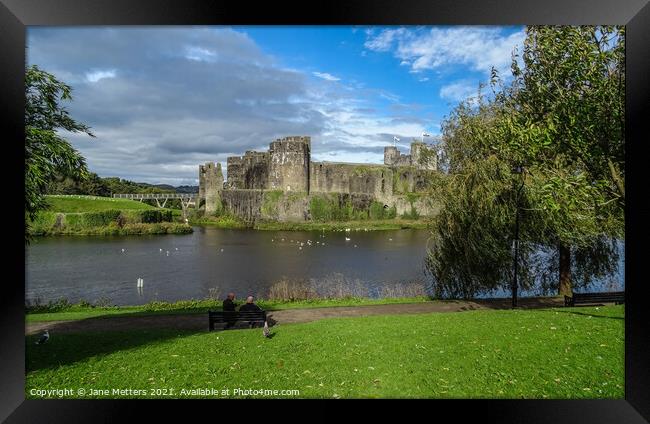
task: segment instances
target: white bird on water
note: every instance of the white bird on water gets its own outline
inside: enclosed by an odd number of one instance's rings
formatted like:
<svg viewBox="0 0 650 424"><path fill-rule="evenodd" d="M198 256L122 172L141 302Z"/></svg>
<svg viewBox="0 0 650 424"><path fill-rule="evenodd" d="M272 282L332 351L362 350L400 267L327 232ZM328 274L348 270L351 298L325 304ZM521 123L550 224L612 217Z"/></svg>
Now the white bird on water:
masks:
<svg viewBox="0 0 650 424"><path fill-rule="evenodd" d="M350 241L351 239L347 237L345 237L345 241Z"/></svg>
<svg viewBox="0 0 650 424"><path fill-rule="evenodd" d="M161 252L164 250L161 248L158 250Z"/></svg>
<svg viewBox="0 0 650 424"><path fill-rule="evenodd" d="M46 329L39 339L35 344L42 344L46 343L49 339L49 331Z"/></svg>
<svg viewBox="0 0 650 424"><path fill-rule="evenodd" d="M124 253L125 251L124 247L123 249L122 247L121 252Z"/></svg>

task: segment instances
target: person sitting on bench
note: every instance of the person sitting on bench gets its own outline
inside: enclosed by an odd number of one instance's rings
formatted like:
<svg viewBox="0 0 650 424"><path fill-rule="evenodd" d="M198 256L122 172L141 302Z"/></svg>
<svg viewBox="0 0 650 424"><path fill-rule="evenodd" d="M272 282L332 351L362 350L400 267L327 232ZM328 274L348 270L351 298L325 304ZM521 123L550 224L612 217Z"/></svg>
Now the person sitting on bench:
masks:
<svg viewBox="0 0 650 424"><path fill-rule="evenodd" d="M227 298L223 302L223 312L232 312L232 318L226 320L226 324L225 328L229 328L233 326L236 322L235 313L236 312L234 300L236 295L232 292L227 295Z"/></svg>
<svg viewBox="0 0 650 424"><path fill-rule="evenodd" d="M239 312L255 312L263 310L259 307L259 306L254 303L254 297L249 295L246 300L246 303L239 308ZM254 321L250 323L250 328L253 328L255 325Z"/></svg>

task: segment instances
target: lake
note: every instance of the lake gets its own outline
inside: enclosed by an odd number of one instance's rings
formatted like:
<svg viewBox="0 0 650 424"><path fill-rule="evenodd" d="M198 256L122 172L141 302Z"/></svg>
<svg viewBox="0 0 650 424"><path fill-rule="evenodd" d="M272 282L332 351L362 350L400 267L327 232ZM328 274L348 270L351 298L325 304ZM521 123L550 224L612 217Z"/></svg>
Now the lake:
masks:
<svg viewBox="0 0 650 424"><path fill-rule="evenodd" d="M240 299L250 294L265 298L271 286L281 280L309 282L312 286L323 287L335 285L349 287L350 293L378 297L385 285L413 283L425 284L423 264L429 233L425 230L319 232L228 230L196 226L193 234L120 237L38 237L26 250L26 299L39 301L43 303L62 298L75 302L82 300L93 302L104 300L116 305L137 305L155 300L170 301L205 298L218 293L221 298L231 290ZM144 280L142 291L137 286L138 277Z"/></svg>
<svg viewBox="0 0 650 424"><path fill-rule="evenodd" d="M118 237L93 236L37 237L26 250L26 299L43 303L64 298L74 303L84 300L92 303L103 302L114 305L136 305L156 301L173 301L204 298L213 296L222 298L232 290L240 300L249 294L266 298L272 286L282 281L303 283L315 289L321 294L348 294L369 297L409 295L425 289L429 280L424 273L424 261L429 233L425 230L366 231L339 232L227 230L208 227L196 227L191 235L124 236ZM620 262L618 280L624 284L624 257ZM142 289L137 288L138 278L145 280ZM601 285L595 285L593 290L608 290ZM502 292L492 296L507 297L510 293ZM522 292L522 296L534 294Z"/></svg>

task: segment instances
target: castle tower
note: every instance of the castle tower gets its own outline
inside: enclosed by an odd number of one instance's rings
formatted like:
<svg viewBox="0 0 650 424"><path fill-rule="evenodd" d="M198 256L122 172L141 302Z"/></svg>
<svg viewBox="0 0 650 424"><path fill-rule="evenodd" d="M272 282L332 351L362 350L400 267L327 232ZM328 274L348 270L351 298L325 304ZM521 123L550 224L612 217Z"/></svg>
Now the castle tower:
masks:
<svg viewBox="0 0 650 424"><path fill-rule="evenodd" d="M294 191L309 192L309 178L310 156L311 139L307 136L293 136L276 140L270 144L269 155L269 183L268 188L272 190Z"/></svg>
<svg viewBox="0 0 650 424"><path fill-rule="evenodd" d="M414 141L416 142L411 143L411 159L412 165L418 169L429 170L437 170L437 157L435 149L433 147L418 141Z"/></svg>
<svg viewBox="0 0 650 424"><path fill-rule="evenodd" d="M199 170L199 198L205 199L205 214L212 214L221 209L221 192L224 180L220 162L216 164L209 162L204 165L200 165Z"/></svg>
<svg viewBox="0 0 650 424"><path fill-rule="evenodd" d="M384 150L384 164L390 166L396 165L399 159L400 155L400 153L396 146L386 146Z"/></svg>

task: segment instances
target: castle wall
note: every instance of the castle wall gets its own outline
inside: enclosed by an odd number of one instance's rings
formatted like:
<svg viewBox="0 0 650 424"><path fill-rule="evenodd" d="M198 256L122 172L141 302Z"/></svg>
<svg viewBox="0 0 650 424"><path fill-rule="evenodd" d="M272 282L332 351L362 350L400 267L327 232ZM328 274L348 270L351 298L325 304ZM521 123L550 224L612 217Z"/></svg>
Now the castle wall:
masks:
<svg viewBox="0 0 650 424"><path fill-rule="evenodd" d="M261 209L264 198L264 192L260 190L229 189L222 192L222 203L225 211L238 217L248 222L252 222L261 219Z"/></svg>
<svg viewBox="0 0 650 424"><path fill-rule="evenodd" d="M411 166L411 156L402 154L400 152L395 146L387 146L384 150L384 165L395 167L400 166Z"/></svg>
<svg viewBox="0 0 650 424"><path fill-rule="evenodd" d="M205 200L205 174L204 165L199 165L199 198L198 196L199 201L204 200Z"/></svg>
<svg viewBox="0 0 650 424"><path fill-rule="evenodd" d="M244 189L244 162L242 157L227 157L227 172L226 189Z"/></svg>
<svg viewBox="0 0 650 424"><path fill-rule="evenodd" d="M199 195L203 194L205 201L205 214L212 214L221 209L221 195L223 188L224 179L220 163L216 163L209 162L200 167L200 182Z"/></svg>
<svg viewBox="0 0 650 424"><path fill-rule="evenodd" d="M270 144L269 154L270 158L269 163L269 175L268 188L272 190L307 192L309 191L310 137L287 137L275 141Z"/></svg>
<svg viewBox="0 0 650 424"><path fill-rule="evenodd" d="M243 164L242 175L243 183L241 188L248 189L264 189L268 188L269 172L269 153L261 152L247 151L242 159Z"/></svg>
<svg viewBox="0 0 650 424"><path fill-rule="evenodd" d="M411 159L412 165L418 169L431 170L437 170L437 157L435 149L421 142L413 142L411 145Z"/></svg>
<svg viewBox="0 0 650 424"><path fill-rule="evenodd" d="M346 163L316 162L312 162L310 168L310 191L329 193L337 192L344 193L363 193L372 194L376 196L388 196L392 194L392 176L393 172L389 167L378 165L352 164Z"/></svg>

